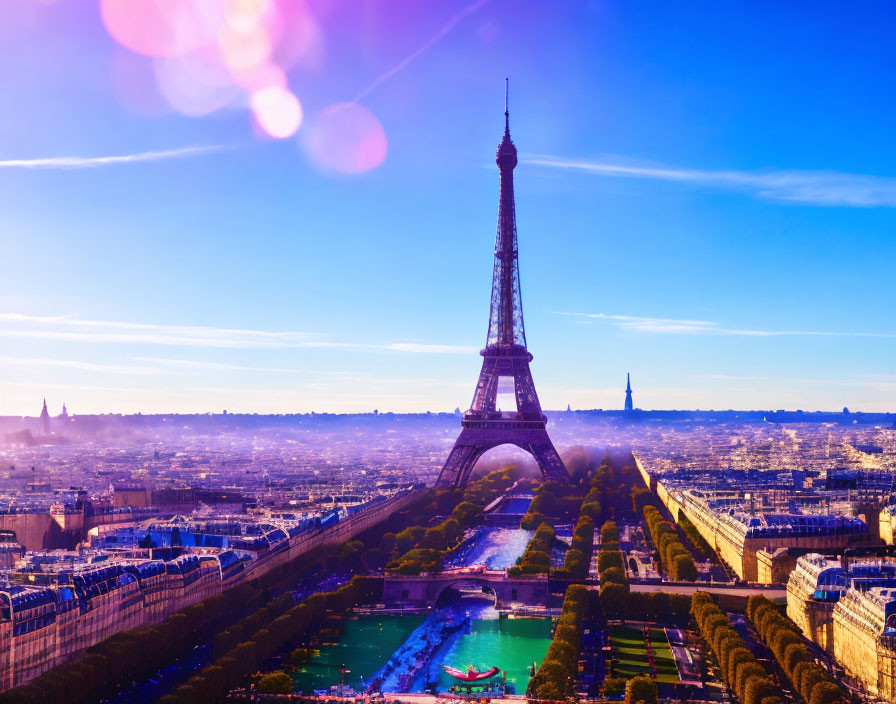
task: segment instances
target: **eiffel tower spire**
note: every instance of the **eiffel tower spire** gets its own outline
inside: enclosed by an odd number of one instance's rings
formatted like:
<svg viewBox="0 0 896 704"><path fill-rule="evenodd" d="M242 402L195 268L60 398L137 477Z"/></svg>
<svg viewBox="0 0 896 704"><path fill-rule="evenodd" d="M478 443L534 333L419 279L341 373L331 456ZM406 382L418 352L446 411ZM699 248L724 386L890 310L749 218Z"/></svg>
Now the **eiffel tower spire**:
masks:
<svg viewBox="0 0 896 704"><path fill-rule="evenodd" d="M518 253L513 180L513 171L518 162L517 151L510 136L509 125L508 90L506 81L505 96L505 132L497 150L496 159L500 175L499 203L491 302L487 347L498 345L509 349L515 346L526 347L519 276Z"/></svg>
<svg viewBox="0 0 896 704"><path fill-rule="evenodd" d="M471 407L463 416L461 432L437 480L437 486L464 486L478 458L487 450L502 444L514 444L531 453L546 478L568 483L568 473L549 437L546 428L547 419L540 406L529 366L533 358L528 350L524 328L518 266L518 250L513 181L513 172L518 162L516 148L511 139L509 128L508 88L505 82L505 131L497 149L496 160L500 176L498 224L496 236L488 334L485 347L481 352L483 363Z"/></svg>

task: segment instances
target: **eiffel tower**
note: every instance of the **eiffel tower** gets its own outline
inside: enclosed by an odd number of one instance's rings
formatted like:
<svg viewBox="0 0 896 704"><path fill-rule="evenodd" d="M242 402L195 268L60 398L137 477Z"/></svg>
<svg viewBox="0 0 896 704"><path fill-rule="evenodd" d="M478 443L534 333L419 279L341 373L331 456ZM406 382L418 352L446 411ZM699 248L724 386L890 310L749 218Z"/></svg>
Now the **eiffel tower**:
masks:
<svg viewBox="0 0 896 704"><path fill-rule="evenodd" d="M496 160L500 174L500 195L489 325L486 346L481 352L483 362L471 407L463 416L461 432L436 482L437 487L448 488L466 485L475 463L484 452L501 444L513 444L532 454L546 479L569 482L569 475L546 430L547 420L539 403L529 365L533 358L527 349L521 300L513 184L513 171L518 162L516 149L510 137L507 88L505 84L505 131L497 151Z"/></svg>

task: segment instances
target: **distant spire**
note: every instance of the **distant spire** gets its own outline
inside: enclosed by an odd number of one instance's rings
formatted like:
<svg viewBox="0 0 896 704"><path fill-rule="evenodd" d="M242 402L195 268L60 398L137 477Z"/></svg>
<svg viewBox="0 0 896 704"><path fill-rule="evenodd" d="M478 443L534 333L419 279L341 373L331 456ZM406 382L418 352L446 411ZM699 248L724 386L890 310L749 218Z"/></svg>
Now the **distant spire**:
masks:
<svg viewBox="0 0 896 704"><path fill-rule="evenodd" d="M45 434L49 434L50 426L50 420L46 402L46 400L44 397L42 410L40 416L41 428Z"/></svg>
<svg viewBox="0 0 896 704"><path fill-rule="evenodd" d="M627 383L626 387L625 396L624 410L628 412L634 410L632 391L630 383L630 373L627 373Z"/></svg>

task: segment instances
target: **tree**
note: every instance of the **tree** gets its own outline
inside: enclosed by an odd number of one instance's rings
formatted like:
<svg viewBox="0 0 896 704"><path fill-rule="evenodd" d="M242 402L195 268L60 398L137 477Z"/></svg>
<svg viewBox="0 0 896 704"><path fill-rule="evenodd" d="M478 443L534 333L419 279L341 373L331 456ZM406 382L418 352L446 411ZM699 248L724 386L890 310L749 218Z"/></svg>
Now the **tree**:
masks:
<svg viewBox="0 0 896 704"><path fill-rule="evenodd" d="M607 550L601 549L598 553L597 564L597 568L600 575L608 568L615 567L624 570L624 567L622 555L618 550Z"/></svg>
<svg viewBox="0 0 896 704"><path fill-rule="evenodd" d="M265 694L291 694L293 691L293 680L289 675L282 671L277 671L265 675L261 677L258 683L258 692Z"/></svg>
<svg viewBox="0 0 896 704"><path fill-rule="evenodd" d="M627 704L636 704L640 702L647 704L657 704L657 689L656 684L652 679L642 676L638 676L628 681L626 685L624 702Z"/></svg>
<svg viewBox="0 0 896 704"><path fill-rule="evenodd" d="M379 544L379 550L380 550L387 555L391 555L396 546L396 534L391 532L387 532L382 535Z"/></svg>
<svg viewBox="0 0 896 704"><path fill-rule="evenodd" d="M765 669L753 657L748 661L742 662L737 665L735 672L734 688L739 698L743 699L746 692L746 686L752 679L766 677Z"/></svg>
<svg viewBox="0 0 896 704"><path fill-rule="evenodd" d="M809 704L833 704L843 700L843 694L840 688L832 682L818 682L813 688L810 696L808 700Z"/></svg>
<svg viewBox="0 0 896 704"><path fill-rule="evenodd" d="M747 681L742 699L743 704L760 704L764 698L775 696L779 690L775 685L768 677L763 676L761 677L753 677Z"/></svg>
<svg viewBox="0 0 896 704"><path fill-rule="evenodd" d="M607 584L601 584L599 595L600 601L605 614L609 618L618 618L622 617L626 614L629 594L629 589L628 585L609 583Z"/></svg>

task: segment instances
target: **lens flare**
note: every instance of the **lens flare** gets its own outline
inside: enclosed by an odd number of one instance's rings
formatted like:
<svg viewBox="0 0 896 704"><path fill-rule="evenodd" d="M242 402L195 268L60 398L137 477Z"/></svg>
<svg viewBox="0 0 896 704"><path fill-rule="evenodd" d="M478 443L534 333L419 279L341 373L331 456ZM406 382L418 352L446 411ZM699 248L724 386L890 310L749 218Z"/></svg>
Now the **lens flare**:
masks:
<svg viewBox="0 0 896 704"><path fill-rule="evenodd" d="M380 122L368 108L356 103L337 103L324 110L304 133L302 145L311 161L324 169L341 173L355 174L375 169L384 162L387 152L387 141L385 132Z"/></svg>
<svg viewBox="0 0 896 704"><path fill-rule="evenodd" d="M256 25L246 30L238 30L226 24L220 32L218 43L221 53L227 66L235 70L247 70L266 62L271 52L271 44L268 36L262 25Z"/></svg>
<svg viewBox="0 0 896 704"><path fill-rule="evenodd" d="M152 57L172 57L184 55L214 40L224 23L224 6L217 0L100 0L100 11L103 23L111 36L120 44L137 53Z"/></svg>
<svg viewBox="0 0 896 704"><path fill-rule="evenodd" d="M279 139L289 137L295 134L301 124L303 116L301 105L295 95L287 89L279 86L269 86L252 94L250 104L254 118L257 124L267 135Z"/></svg>
<svg viewBox="0 0 896 704"><path fill-rule="evenodd" d="M231 70L231 74L234 81L251 94L270 86L285 88L287 84L286 73L277 64L267 62L244 70Z"/></svg>
<svg viewBox="0 0 896 704"><path fill-rule="evenodd" d="M250 31L275 8L270 0L226 0L224 12L228 25L238 31Z"/></svg>
<svg viewBox="0 0 896 704"><path fill-rule="evenodd" d="M207 62L199 53L185 57L156 59L153 63L157 84L162 95L172 108L181 113L190 116L206 115L236 102L242 93L241 89L233 83L226 68Z"/></svg>
<svg viewBox="0 0 896 704"><path fill-rule="evenodd" d="M143 67L128 67L123 63L118 69L119 94L131 110L164 112L171 109L188 116L202 116L236 104L249 107L259 132L271 137L284 138L294 134L302 122L302 107L298 99L288 88L287 71L292 69L313 70L320 67L323 56L323 36L305 0L99 0L102 21L110 36L122 47L142 57ZM155 86L139 88L155 97L157 106L146 108L132 99L132 88L127 81L129 75L152 75Z"/></svg>

